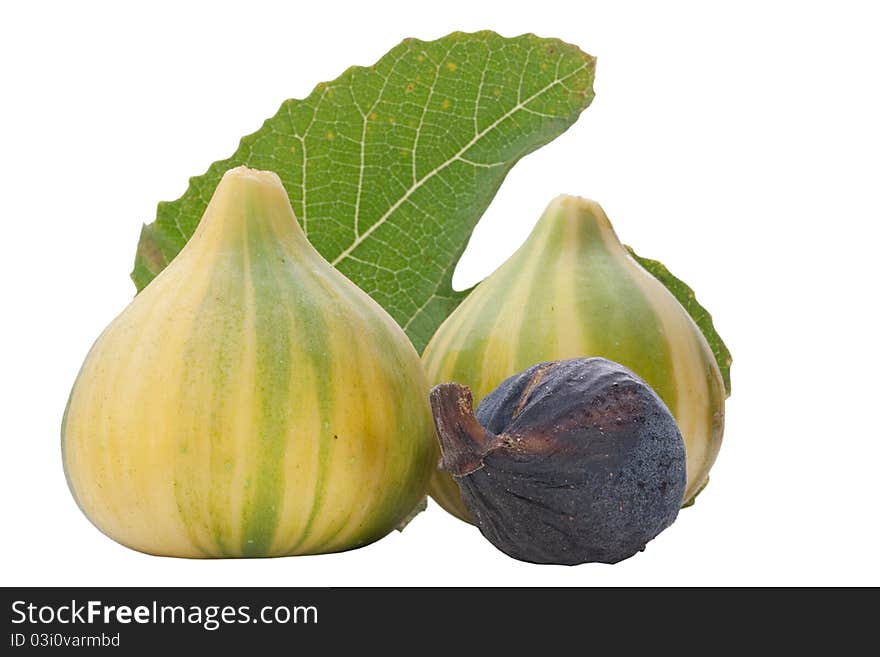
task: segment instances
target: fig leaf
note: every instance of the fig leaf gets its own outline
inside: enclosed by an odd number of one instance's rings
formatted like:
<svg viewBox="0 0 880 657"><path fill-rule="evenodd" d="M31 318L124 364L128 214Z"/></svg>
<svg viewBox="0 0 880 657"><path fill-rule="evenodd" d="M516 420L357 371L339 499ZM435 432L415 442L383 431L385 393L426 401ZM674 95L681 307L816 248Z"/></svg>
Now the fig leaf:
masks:
<svg viewBox="0 0 880 657"><path fill-rule="evenodd" d="M468 293L453 291L451 276L476 224L512 166L521 158L563 133L592 101L595 59L570 44L529 34L509 39L487 31L470 34L457 32L433 41L405 40L370 67L351 67L334 81L319 84L305 100L288 100L257 132L243 138L234 155L211 165L205 174L192 178L184 195L175 201L159 203L156 220L142 228L132 278L139 292L173 259L193 233L223 172L240 165L275 171L284 183L295 213L313 246L329 261L382 305L407 333L420 352L441 323Z"/></svg>

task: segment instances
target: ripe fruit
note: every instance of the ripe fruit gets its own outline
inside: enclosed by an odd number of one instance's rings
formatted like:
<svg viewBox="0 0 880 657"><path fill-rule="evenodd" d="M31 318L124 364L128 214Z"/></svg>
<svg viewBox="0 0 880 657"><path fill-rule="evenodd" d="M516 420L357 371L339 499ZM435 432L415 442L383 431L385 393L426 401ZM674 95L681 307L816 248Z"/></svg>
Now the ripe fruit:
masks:
<svg viewBox="0 0 880 657"><path fill-rule="evenodd" d="M83 511L100 530L124 545L153 554L193 557L275 556L347 550L379 539L397 525L420 500L437 457L424 371L410 342L387 313L313 250L293 215L286 192L276 174L238 167L225 173L192 239L169 266L109 325L89 352L72 390L62 429L63 460L70 488Z"/></svg>
<svg viewBox="0 0 880 657"><path fill-rule="evenodd" d="M471 395L466 387L452 383L434 387L431 399L442 452L441 467L454 477L469 513L486 538L506 554L528 562L573 565L588 562L616 563L635 554L675 520L682 503L686 483L684 442L668 409L646 383L622 366L600 357L542 363L508 379L482 400L474 417Z"/></svg>

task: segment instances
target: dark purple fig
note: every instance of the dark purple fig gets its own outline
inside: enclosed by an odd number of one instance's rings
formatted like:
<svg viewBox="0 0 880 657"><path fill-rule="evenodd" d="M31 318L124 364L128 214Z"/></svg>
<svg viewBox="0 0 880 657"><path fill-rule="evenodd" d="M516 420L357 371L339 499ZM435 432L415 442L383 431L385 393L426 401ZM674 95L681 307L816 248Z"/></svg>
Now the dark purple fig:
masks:
<svg viewBox="0 0 880 657"><path fill-rule="evenodd" d="M431 392L431 402L442 451L440 467L454 476L466 506L485 537L500 550L517 559L530 562L573 565L588 562L616 563L633 555L674 521L683 501L686 484L685 445L674 419L660 398L642 379L620 364L601 358L580 358L539 364L502 382L500 386L482 400L474 416L471 390L455 383L437 385Z"/></svg>

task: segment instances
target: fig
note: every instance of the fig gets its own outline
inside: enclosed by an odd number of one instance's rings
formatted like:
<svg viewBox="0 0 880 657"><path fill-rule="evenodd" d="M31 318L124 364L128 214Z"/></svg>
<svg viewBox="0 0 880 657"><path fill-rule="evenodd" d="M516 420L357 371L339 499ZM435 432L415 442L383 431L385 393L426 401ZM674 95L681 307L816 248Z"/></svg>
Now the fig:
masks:
<svg viewBox="0 0 880 657"><path fill-rule="evenodd" d="M191 240L165 270L154 279L102 333L87 356L71 392L62 427L63 462L70 489L83 512L101 531L120 543L149 554L185 557L255 557L334 552L362 546L387 534L422 500L438 454L428 399L429 388L418 354L391 316L313 250L297 221L279 177L273 173L238 167L224 174Z"/></svg>
<svg viewBox="0 0 880 657"><path fill-rule="evenodd" d="M477 403L509 376L542 362L581 357L603 357L627 366L653 388L675 417L686 445L688 482L684 501L690 502L706 483L722 440L726 391L722 376L709 344L688 313L664 285L639 265L619 240L599 204L579 197L559 196L549 205L525 243L503 264L476 287L439 328L422 355L431 385L454 381L469 387ZM430 485L431 496L447 510L462 519L470 519L454 482L447 473L436 471Z"/></svg>
<svg viewBox="0 0 880 657"><path fill-rule="evenodd" d="M622 365L602 358L580 358L539 364L506 380L480 402L475 415L469 388L453 383L438 385L431 390L431 402L442 453L441 468L453 476L467 510L485 537L500 550L517 559L534 563L572 565L590 562L616 563L635 554L675 520L684 498L686 483L685 443L669 410L648 384Z"/></svg>

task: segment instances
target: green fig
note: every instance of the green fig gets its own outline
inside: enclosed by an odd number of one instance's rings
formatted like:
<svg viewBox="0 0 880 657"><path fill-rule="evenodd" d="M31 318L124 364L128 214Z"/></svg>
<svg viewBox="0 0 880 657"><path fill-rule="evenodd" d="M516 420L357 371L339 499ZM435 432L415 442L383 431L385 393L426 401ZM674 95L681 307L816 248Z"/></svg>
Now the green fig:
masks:
<svg viewBox="0 0 880 657"><path fill-rule="evenodd" d="M476 287L439 328L422 355L431 385L452 382L469 386L476 404L507 378L541 362L583 357L601 357L623 364L647 382L663 400L675 418L685 442L687 479L684 501L689 504L706 483L721 444L724 422L725 386L712 350L692 318L665 286L639 265L619 240L602 208L592 200L562 195L549 205L526 242L500 267ZM429 492L446 510L465 520L471 520L454 481L446 472L434 471Z"/></svg>

